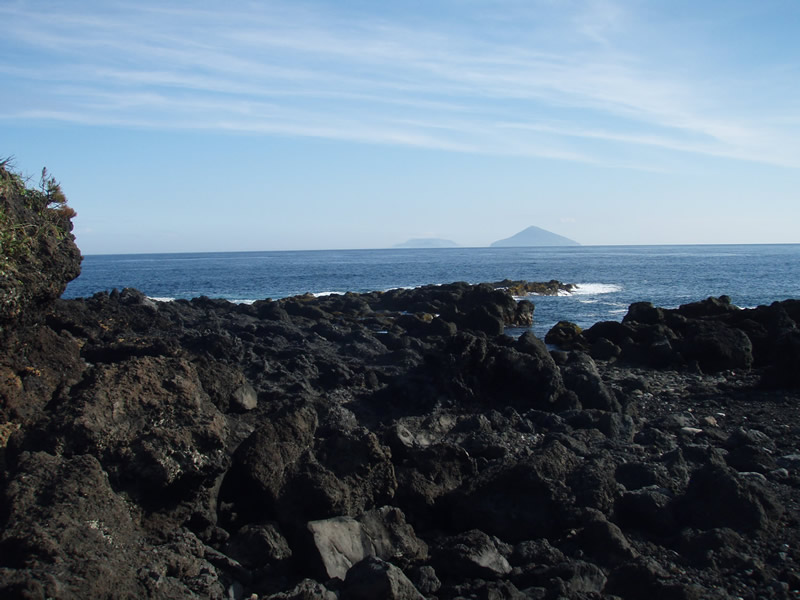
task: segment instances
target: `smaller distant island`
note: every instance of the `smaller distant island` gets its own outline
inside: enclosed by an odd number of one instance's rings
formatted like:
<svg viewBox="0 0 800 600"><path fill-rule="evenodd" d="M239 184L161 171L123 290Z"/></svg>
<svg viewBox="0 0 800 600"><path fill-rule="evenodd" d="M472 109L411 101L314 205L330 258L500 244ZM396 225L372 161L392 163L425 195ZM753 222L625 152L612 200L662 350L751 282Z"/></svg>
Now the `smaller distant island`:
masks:
<svg viewBox="0 0 800 600"><path fill-rule="evenodd" d="M412 238L403 243L397 244L393 247L398 248L449 248L458 247L459 245L451 240L438 238Z"/></svg>
<svg viewBox="0 0 800 600"><path fill-rule="evenodd" d="M580 246L578 242L535 226L531 226L510 237L492 242L491 247L513 247L536 246Z"/></svg>

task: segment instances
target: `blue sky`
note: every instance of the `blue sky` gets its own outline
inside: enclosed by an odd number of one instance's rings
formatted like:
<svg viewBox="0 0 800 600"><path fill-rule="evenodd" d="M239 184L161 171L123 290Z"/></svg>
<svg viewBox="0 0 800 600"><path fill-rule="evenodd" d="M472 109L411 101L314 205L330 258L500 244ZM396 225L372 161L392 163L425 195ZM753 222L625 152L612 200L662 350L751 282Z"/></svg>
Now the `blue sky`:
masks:
<svg viewBox="0 0 800 600"><path fill-rule="evenodd" d="M292 1L210 2L205 1L63 2L5 0L0 6L0 157L14 155L18 169L34 175L44 166L60 181L78 215L74 229L84 254L110 253L387 247L414 237L446 237L466 246L483 246L534 224L586 244L800 243L800 1L566 0Z"/></svg>

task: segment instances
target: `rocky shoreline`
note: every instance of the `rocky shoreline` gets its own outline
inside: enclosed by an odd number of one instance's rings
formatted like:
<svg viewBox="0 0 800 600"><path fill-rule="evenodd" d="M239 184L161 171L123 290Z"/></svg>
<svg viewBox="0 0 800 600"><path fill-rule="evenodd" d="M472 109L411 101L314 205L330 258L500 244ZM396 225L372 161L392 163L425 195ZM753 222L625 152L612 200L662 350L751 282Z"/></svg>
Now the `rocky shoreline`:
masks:
<svg viewBox="0 0 800 600"><path fill-rule="evenodd" d="M291 298L243 305L205 298L160 304L131 289L75 300L56 299L77 269L77 251L52 248L46 262L32 263L24 286L14 288L14 312L1 315L0 376L0 598L19 598L516 599L596 598L653 599L797 598L800 593L800 426L797 409L800 396L800 300L788 300L752 309L738 309L722 296L668 310L638 302L621 322L598 323L585 331L562 322L548 334L549 347L528 332L517 339L504 335L504 327L530 325L534 304L515 300L511 286L454 284L380 293Z"/></svg>
<svg viewBox="0 0 800 600"><path fill-rule="evenodd" d="M668 310L634 304L622 323L601 323L583 332L562 323L551 332L567 350L550 350L530 333L513 340L502 333L503 324L529 324L534 307L488 285L457 284L373 294L293 298L241 306L207 298L158 304L134 290L54 303L42 322L17 328L3 356L4 417L14 427L5 452L0 548L3 597L306 598L602 598L772 598L795 597L799 588L797 508L800 468L796 347L798 301L739 311L722 297Z"/></svg>

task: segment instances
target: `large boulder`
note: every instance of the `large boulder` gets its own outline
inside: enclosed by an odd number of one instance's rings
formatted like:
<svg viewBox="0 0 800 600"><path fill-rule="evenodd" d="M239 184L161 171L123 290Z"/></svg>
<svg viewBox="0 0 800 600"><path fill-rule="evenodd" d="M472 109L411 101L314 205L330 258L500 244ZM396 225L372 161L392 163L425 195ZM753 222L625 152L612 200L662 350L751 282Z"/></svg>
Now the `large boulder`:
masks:
<svg viewBox="0 0 800 600"><path fill-rule="evenodd" d="M502 311L495 305L488 304L477 306L464 316L456 320L456 323L460 328L484 333L490 336L502 335L505 328L505 324Z"/></svg>
<svg viewBox="0 0 800 600"><path fill-rule="evenodd" d="M222 598L224 591L215 568L203 558L203 545L191 534L165 533L166 543L148 546L135 509L113 490L98 460L90 455L81 455L68 458L38 452L21 454L17 466L19 475L13 478L4 492L3 503L8 519L0 536L0 595L10 598L25 597L48 597L69 599L100 597Z"/></svg>
<svg viewBox="0 0 800 600"><path fill-rule="evenodd" d="M473 529L457 535L447 538L440 543L434 551L433 559L437 572L445 577L460 579L472 578L491 579L497 579L508 575L512 569L508 561L499 550L495 541L485 533L477 529Z"/></svg>
<svg viewBox="0 0 800 600"><path fill-rule="evenodd" d="M366 513L358 519L344 516L308 522L305 534L300 541L303 562L321 579L335 578L344 579L351 567L370 556L407 565L427 559L428 546L418 538L400 510L393 507L384 507Z"/></svg>
<svg viewBox="0 0 800 600"><path fill-rule="evenodd" d="M768 387L800 387L800 330L793 329L783 332L774 342L771 349L772 361L762 378L762 384Z"/></svg>
<svg viewBox="0 0 800 600"><path fill-rule="evenodd" d="M718 297L709 297L704 300L682 305L677 310L678 313L689 318L695 318L712 317L729 314L741 310L731 303L731 299L728 295L723 295Z"/></svg>
<svg viewBox="0 0 800 600"><path fill-rule="evenodd" d="M502 344L495 343L478 334L460 331L456 335L447 339L442 347L427 352L423 363L392 381L390 385L379 392L379 397L395 410L406 414L429 412L441 404L470 406L481 405L499 408L510 406L519 409L534 408L551 408L563 391L560 372L544 344L528 331L515 343L501 337Z"/></svg>
<svg viewBox="0 0 800 600"><path fill-rule="evenodd" d="M423 447L412 446L405 449L402 461L397 467L398 489L394 501L409 514L413 514L417 522L421 521L433 527L438 520L438 516L435 511L436 504L440 499L474 477L477 472L476 460L460 446L449 443L438 443Z"/></svg>
<svg viewBox="0 0 800 600"><path fill-rule="evenodd" d="M276 505L282 494L288 478L295 473L301 460L311 451L318 422L317 413L310 404L303 404L297 407L282 411L256 429L238 448L233 457L233 463L222 484L220 496L225 502L233 504L238 517L246 522L275 518Z"/></svg>
<svg viewBox="0 0 800 600"><path fill-rule="evenodd" d="M557 366L548 353L541 352L538 346L535 351L527 351L503 346L494 351L484 365L483 379L486 392L486 399L496 406L513 406L520 409L548 407L554 403L563 390Z"/></svg>
<svg viewBox="0 0 800 600"><path fill-rule="evenodd" d="M418 591L414 585L398 567L377 557L367 557L349 569L346 575L343 596L343 600L373 600L379 598L385 600L424 600L424 596Z"/></svg>
<svg viewBox="0 0 800 600"><path fill-rule="evenodd" d="M425 560L428 555L428 545L417 536L413 528L406 520L404 513L396 507L386 506L368 511L359 517L363 531L369 539L376 556L403 566Z"/></svg>
<svg viewBox="0 0 800 600"><path fill-rule="evenodd" d="M271 522L247 524L237 531L227 542L225 546L225 553L245 567L251 569L257 569L269 565L281 565L287 562L292 556L292 550L277 524Z"/></svg>
<svg viewBox="0 0 800 600"><path fill-rule="evenodd" d="M701 369L708 372L714 372L733 369L749 369L753 363L753 350L751 341L745 333L739 329L731 327L716 321L699 321L692 324L689 334L681 346L683 357L689 361L697 361Z"/></svg>
<svg viewBox="0 0 800 600"><path fill-rule="evenodd" d="M0 420L25 425L34 422L48 403L66 394L71 387L80 381L88 365L81 359L79 342L67 332L57 333L48 327L34 327L24 332L18 331L9 337L14 337L11 348L6 354L0 354L0 403Z"/></svg>
<svg viewBox="0 0 800 600"><path fill-rule="evenodd" d="M152 510L176 506L189 490L200 493L210 504L205 507L207 518L214 520L213 488L218 477L227 469L229 462L226 447L229 431L227 422L205 394L193 366L183 359L143 357L112 364L100 364L92 368L70 400L58 403L50 416L26 433L23 447L75 454L89 453L98 458L116 487L125 491Z"/></svg>
<svg viewBox="0 0 800 600"><path fill-rule="evenodd" d="M670 490L652 485L626 492L617 500L615 508L616 520L621 526L642 531L659 536L668 536L676 532L677 524L673 508L673 495Z"/></svg>
<svg viewBox="0 0 800 600"><path fill-rule="evenodd" d="M0 538L2 562L5 571L0 588L5 590L3 595L23 597L22 589L33 593L37 588L42 596L63 597L62 588L74 599L82 595L107 596L127 590L129 595L136 595L136 586L131 587L139 557L136 548L134 519L124 501L114 493L99 462L93 456L78 456L68 459L43 453L21 454L18 464L20 475L12 480L6 490L4 502L10 515ZM73 572L74 560L79 558L83 563L83 573ZM8 567L20 569L15 573L8 572Z"/></svg>
<svg viewBox="0 0 800 600"><path fill-rule="evenodd" d="M395 289L366 298L374 310L406 311L412 313L440 314L445 320L455 323L458 327L491 334L502 334L502 326L531 326L533 316L533 304L526 300L517 301L508 290L489 284L472 285L462 282L450 284L420 287L412 289Z"/></svg>
<svg viewBox="0 0 800 600"><path fill-rule="evenodd" d="M478 528L507 542L511 543L554 535L561 527L565 498L570 495L565 482L579 462L578 457L559 442L555 441L540 449L536 454L521 460L489 468L443 499L442 506L454 528L460 530Z"/></svg>
<svg viewBox="0 0 800 600"><path fill-rule="evenodd" d="M782 513L782 507L767 487L756 478L739 475L732 469L712 463L708 463L693 473L684 495L677 500L675 510L681 522L702 530L723 527L746 532L762 531L772 526Z"/></svg>
<svg viewBox="0 0 800 600"><path fill-rule="evenodd" d="M582 330L577 324L567 321L561 320L548 331L545 337L545 342L566 350L584 347L585 343L581 336Z"/></svg>
<svg viewBox="0 0 800 600"><path fill-rule="evenodd" d="M630 305L627 313L623 318L623 324L634 323L653 325L664 322L664 310L658 307L654 307L652 303L648 302L637 302Z"/></svg>
<svg viewBox="0 0 800 600"><path fill-rule="evenodd" d="M348 570L355 564L367 557L375 554L372 547L359 522L351 517L336 517L327 519L308 522L307 527L310 538L309 550L307 556L307 563L316 576L324 580L331 578L344 579Z"/></svg>
<svg viewBox="0 0 800 600"><path fill-rule="evenodd" d="M375 434L363 428L357 428L352 431L342 431L330 434L317 440L313 454L306 454L289 473L276 499L276 518L287 525L341 515L354 516L391 501L397 488L397 481L389 449L381 444Z"/></svg>
<svg viewBox="0 0 800 600"><path fill-rule="evenodd" d="M606 339L618 346L622 346L632 342L633 338L636 334L635 327L627 323L622 323L614 321L601 321L582 331L582 335L591 345L601 339Z"/></svg>
<svg viewBox="0 0 800 600"><path fill-rule="evenodd" d="M561 372L565 387L576 394L584 408L597 409L617 412L621 411L621 406L614 394L604 383L598 371L595 363L588 354L581 352L571 352L566 364L561 367Z"/></svg>

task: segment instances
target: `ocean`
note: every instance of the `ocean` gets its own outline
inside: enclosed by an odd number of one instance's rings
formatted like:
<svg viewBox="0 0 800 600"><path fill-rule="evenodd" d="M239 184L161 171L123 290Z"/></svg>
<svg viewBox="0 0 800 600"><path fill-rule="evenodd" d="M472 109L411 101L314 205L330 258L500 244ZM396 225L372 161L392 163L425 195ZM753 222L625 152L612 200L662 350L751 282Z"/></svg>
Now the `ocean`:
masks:
<svg viewBox="0 0 800 600"><path fill-rule="evenodd" d="M535 307L534 333L541 337L559 320L569 320L584 328L603 320L621 320L631 302L644 301L670 308L712 296L729 295L738 307L751 307L789 298L800 298L800 244L782 245L581 246L571 247L394 249L109 255L89 255L84 258L81 275L68 285L64 298L87 297L97 292L132 287L159 301L206 296L244 303L266 298L276 299L305 293L320 294L370 291L463 281L474 283L499 281L505 279L540 281L557 280L579 286L573 294L556 297L532 296Z"/></svg>

